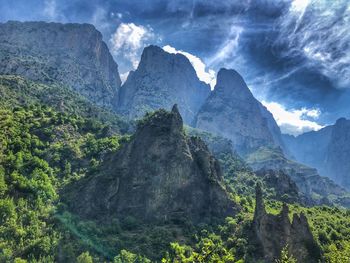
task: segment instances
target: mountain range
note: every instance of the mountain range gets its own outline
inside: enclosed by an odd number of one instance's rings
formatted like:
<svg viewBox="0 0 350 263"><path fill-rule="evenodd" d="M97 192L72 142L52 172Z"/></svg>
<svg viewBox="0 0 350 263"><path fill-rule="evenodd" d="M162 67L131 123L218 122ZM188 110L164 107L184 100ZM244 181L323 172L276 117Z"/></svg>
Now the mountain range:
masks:
<svg viewBox="0 0 350 263"><path fill-rule="evenodd" d="M121 252L125 247L154 261L171 262L217 262L214 257L222 257L222 262L274 262L285 249L300 262L318 262L330 253L331 239L347 242L347 230L334 227L335 234L323 234L330 221L317 222L319 213L326 213L330 219L336 210L346 227L348 216L345 207L350 207L350 166L350 121L343 118L331 126L295 137L282 134L272 114L255 98L240 74L233 69L220 69L215 87L211 90L210 86L199 79L190 61L183 54L171 54L156 46L149 46L144 49L137 69L130 72L125 82L121 83L118 67L100 33L92 25L10 21L0 24L0 91L2 139L4 143L0 144L0 207L25 207L33 210L23 212L37 215L35 223L26 224L19 211L0 214L6 231L0 232L0 260L9 261L29 257L46 262L75 262L77 254L84 258L84 249L90 251L100 260L119 262L149 262L141 256L127 253L125 257L135 257L134 261L123 261ZM20 237L10 234L11 223L19 219L17 227L39 224L43 232L25 236L32 245L15 247ZM213 261L198 258L210 245L210 241L223 251L212 250ZM36 246L45 236L55 252ZM285 202L297 213L289 220L290 212ZM225 257L235 254L237 261ZM187 244L183 248L174 241ZM46 211L43 207L43 202L48 204Z"/></svg>

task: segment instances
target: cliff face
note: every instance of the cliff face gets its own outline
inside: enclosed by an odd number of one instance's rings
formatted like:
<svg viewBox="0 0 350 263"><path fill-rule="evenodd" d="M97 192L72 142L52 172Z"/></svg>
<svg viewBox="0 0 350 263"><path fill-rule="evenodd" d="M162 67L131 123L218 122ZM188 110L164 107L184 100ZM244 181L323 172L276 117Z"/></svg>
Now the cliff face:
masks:
<svg viewBox="0 0 350 263"><path fill-rule="evenodd" d="M70 186L66 191L66 199L71 210L83 217L90 218L104 219L113 216L119 217L132 216L144 222L174 221L186 218L195 222L204 221L214 217L222 218L234 213L234 204L229 199L222 183L222 172L216 159L212 156L203 142L198 138L193 137L189 138L184 135L182 119L175 105L171 112L160 110L149 116L139 126L134 136L117 152L108 157L97 174L89 176Z"/></svg>
<svg viewBox="0 0 350 263"><path fill-rule="evenodd" d="M290 177L291 179L296 185L301 195L305 197L305 202L310 205L335 203L347 206L347 201L342 199L347 195L346 190L328 178L319 175L316 169L307 166L291 160L287 159L282 152L274 149L266 148L263 147L247 156L246 161L255 171L264 170L270 170L281 171Z"/></svg>
<svg viewBox="0 0 350 263"><path fill-rule="evenodd" d="M20 75L34 81L46 83L55 83L67 86L71 88L92 101L102 106L111 107L117 99L117 95L121 82L118 71L118 67L108 50L107 45L103 42L101 33L96 30L93 25L83 24L67 24L36 22L7 22L0 25L0 74L7 74Z"/></svg>
<svg viewBox="0 0 350 263"><path fill-rule="evenodd" d="M337 121L334 125L328 126L318 131L309 132L298 136L299 137L284 136L283 138L291 153L298 161L308 165L317 169L321 175L328 177L345 188L350 189L350 121L343 118Z"/></svg>
<svg viewBox="0 0 350 263"><path fill-rule="evenodd" d="M295 183L286 173L281 170L270 170L262 169L255 172L257 176L261 178L267 187L274 190L275 194L274 199L281 200L288 203L295 203L295 202L303 204L308 202L305 200L305 196L299 190Z"/></svg>
<svg viewBox="0 0 350 263"><path fill-rule="evenodd" d="M171 54L156 46L150 46L144 49L139 65L136 71L130 73L125 83L122 87L120 93L118 111L130 118L141 117L148 111L152 111L161 108L170 109L173 104L178 104L180 112L184 119L185 123L191 124L198 110L210 92L210 86L199 80L194 69L188 59L184 56L180 54Z"/></svg>
<svg viewBox="0 0 350 263"><path fill-rule="evenodd" d="M345 118L340 118L336 123L333 128L333 129L329 145L328 144L327 154L325 160L325 174L331 178L336 182L340 184L350 190L350 120L346 120Z"/></svg>
<svg viewBox="0 0 350 263"><path fill-rule="evenodd" d="M321 257L320 249L314 239L308 224L307 219L302 212L300 215L294 214L291 223L289 219L289 210L288 206L284 204L281 212L277 215L268 214L265 209L260 186L257 184L256 193L256 205L252 228L254 237L256 251L253 252L256 259L260 259L266 262L273 262L279 258L282 249L287 246L290 254L299 262L318 262Z"/></svg>
<svg viewBox="0 0 350 263"><path fill-rule="evenodd" d="M221 69L218 74L217 79L217 83L213 91L199 111L195 123L195 127L224 137L231 140L235 149L242 154L249 152L262 146L281 146L280 133L277 125L269 112L255 99L242 78L236 71L232 70Z"/></svg>

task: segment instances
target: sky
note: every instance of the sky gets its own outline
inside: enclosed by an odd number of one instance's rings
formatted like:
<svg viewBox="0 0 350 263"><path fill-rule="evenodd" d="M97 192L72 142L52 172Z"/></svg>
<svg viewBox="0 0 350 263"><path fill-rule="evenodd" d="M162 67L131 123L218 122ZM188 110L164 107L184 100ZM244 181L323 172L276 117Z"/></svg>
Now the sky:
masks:
<svg viewBox="0 0 350 263"><path fill-rule="evenodd" d="M119 66L121 78L126 79L129 71L137 67L143 48L148 45L153 44L163 47L167 52L184 54L191 61L200 79L214 87L216 74L221 67L232 68L240 72L255 96L272 112L282 132L295 135L308 131L320 129L326 125L332 124L340 117L350 118L350 0L223 0L219 1L201 0L23 0L1 0L0 11L0 21L5 22L9 20L34 21L92 23L101 32Z"/></svg>

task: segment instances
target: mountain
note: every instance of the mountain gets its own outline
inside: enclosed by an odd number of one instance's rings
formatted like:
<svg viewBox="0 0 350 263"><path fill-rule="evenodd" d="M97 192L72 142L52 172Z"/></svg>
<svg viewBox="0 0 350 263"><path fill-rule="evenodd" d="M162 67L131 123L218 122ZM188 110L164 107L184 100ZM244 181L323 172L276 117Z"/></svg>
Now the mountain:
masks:
<svg viewBox="0 0 350 263"><path fill-rule="evenodd" d="M161 108L170 109L173 104L178 104L185 123L191 124L199 108L209 94L210 90L210 86L199 80L193 67L188 59L184 56L180 54L171 54L156 46L149 46L144 49L139 65L135 72L130 72L129 76L121 88L120 93L118 107L118 111L131 119L141 117L148 111L152 111Z"/></svg>
<svg viewBox="0 0 350 263"><path fill-rule="evenodd" d="M218 73L217 78L217 83L213 91L202 106L197 114L194 126L199 129L213 133L222 136L231 140L235 149L241 154L244 154L262 146L279 147L284 148L281 138L280 131L272 116L259 101L255 99L241 76L234 70L221 69Z"/></svg>
<svg viewBox="0 0 350 263"><path fill-rule="evenodd" d="M106 44L103 42L101 33L96 30L94 26L87 24L68 24L37 22L12 22L0 23L0 74L4 74L19 75L31 80L49 84L56 83L70 88L101 106L112 107L117 99L118 92L121 82L118 71L118 67L111 55Z"/></svg>
<svg viewBox="0 0 350 263"><path fill-rule="evenodd" d="M300 195L306 198L305 202L309 205L336 204L342 205L348 207L349 205L349 193L342 187L338 185L330 179L319 175L316 169L310 167L289 159L279 150L261 147L256 151L246 156L245 160L250 167L255 171L264 170L269 170L280 171L289 176L293 182L297 185Z"/></svg>
<svg viewBox="0 0 350 263"><path fill-rule="evenodd" d="M101 169L95 174L84 178L70 186L67 191L66 198L70 210L84 218L97 219L107 221L114 217L121 219L130 216L143 222L176 222L185 219L195 222L208 222L214 218L224 219L227 215L234 215L235 205L229 198L224 187L221 170L218 162L211 154L203 142L197 137L187 137L183 131L183 121L175 105L170 113L161 109L150 115L139 125L135 134L119 151L106 157Z"/></svg>
<svg viewBox="0 0 350 263"><path fill-rule="evenodd" d="M50 107L62 113L74 114L83 117L109 125L111 129L119 133L129 133L134 130L134 125L112 111L108 109L102 108L96 105L92 102L69 88L55 84L44 84L29 80L20 76L12 75L0 75L0 107L11 109L18 107L26 107L34 105L40 105Z"/></svg>
<svg viewBox="0 0 350 263"><path fill-rule="evenodd" d="M291 153L295 158L298 161L313 167L317 168L321 175L326 176L330 178L347 189L350 189L350 120L341 117L334 125L328 126L318 131L314 131L302 134L296 137L284 135L283 138Z"/></svg>
<svg viewBox="0 0 350 263"><path fill-rule="evenodd" d="M281 251L287 246L289 255L290 254L299 262L319 262L321 259L321 251L311 232L306 216L302 213L299 215L293 213L292 222L290 222L289 215L289 210L288 206L284 204L281 212L277 215L268 214L266 211L262 195L262 191L259 185L256 186L256 203L253 222L252 225L254 236L251 241L254 248L254 257L263 260L263 262L274 262L280 258Z"/></svg>

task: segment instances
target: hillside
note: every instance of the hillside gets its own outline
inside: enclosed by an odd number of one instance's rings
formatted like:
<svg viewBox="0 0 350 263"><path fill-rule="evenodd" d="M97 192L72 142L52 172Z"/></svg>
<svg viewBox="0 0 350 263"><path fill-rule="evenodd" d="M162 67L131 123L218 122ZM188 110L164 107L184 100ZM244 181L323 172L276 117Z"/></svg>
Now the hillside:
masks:
<svg viewBox="0 0 350 263"><path fill-rule="evenodd" d="M99 105L112 108L117 98L118 92L121 82L118 71L118 67L111 55L106 44L102 41L102 34L96 30L94 26L89 24L68 24L36 22L23 22L12 21L5 23L0 23L0 74L7 75L20 75L28 79L38 82L48 84L59 84L59 86L66 86Z"/></svg>

